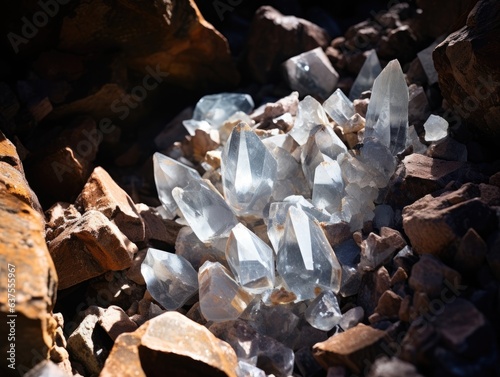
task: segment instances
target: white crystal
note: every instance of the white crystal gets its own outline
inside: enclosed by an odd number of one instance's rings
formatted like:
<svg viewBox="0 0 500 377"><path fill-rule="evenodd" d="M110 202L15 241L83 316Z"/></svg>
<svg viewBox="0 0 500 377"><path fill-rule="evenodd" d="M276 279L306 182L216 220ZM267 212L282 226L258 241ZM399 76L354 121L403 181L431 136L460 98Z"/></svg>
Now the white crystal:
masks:
<svg viewBox="0 0 500 377"><path fill-rule="evenodd" d="M341 287L339 293L342 297L347 297L352 296L358 293L361 282L362 275L358 270L357 266L360 260L360 248L352 238L335 247L335 252L342 268L342 274Z"/></svg>
<svg viewBox="0 0 500 377"><path fill-rule="evenodd" d="M211 125L206 121L204 120L200 120L200 121L192 119L188 119L190 120L184 120L182 123L183 125L191 136L194 136L197 129L198 130L199 129L209 133L212 129Z"/></svg>
<svg viewBox="0 0 500 377"><path fill-rule="evenodd" d="M253 296L238 285L227 269L219 263L207 261L200 268L198 275L200 306L203 316L209 321L219 322L233 320L238 318L252 300Z"/></svg>
<svg viewBox="0 0 500 377"><path fill-rule="evenodd" d="M183 216L198 238L203 242L208 242L212 239L216 238L227 237L232 228L239 223L234 214L222 197L216 192L208 186L206 182L200 180L191 182L184 188L177 187L172 190L172 194Z"/></svg>
<svg viewBox="0 0 500 377"><path fill-rule="evenodd" d="M311 131L319 125L330 125L328 118L324 109L319 102L310 96L307 96L299 103L298 107L297 114L294 126L289 133L297 142L300 145L304 145L308 139Z"/></svg>
<svg viewBox="0 0 500 377"><path fill-rule="evenodd" d="M315 328L324 331L329 331L339 323L342 317L342 315L337 298L332 291L327 290L319 294L310 304L305 312L305 320Z"/></svg>
<svg viewBox="0 0 500 377"><path fill-rule="evenodd" d="M339 154L347 152L347 149L345 145L337 135L331 126L319 126L312 130L310 136L314 137L320 151L325 155L332 159L336 159Z"/></svg>
<svg viewBox="0 0 500 377"><path fill-rule="evenodd" d="M193 120L200 121L206 121L213 127L217 129L231 116L235 113L239 111L246 113L250 113L254 107L254 103L251 96L247 94L231 93L221 93L204 96L200 99L196 105L193 115Z"/></svg>
<svg viewBox="0 0 500 377"><path fill-rule="evenodd" d="M405 149L406 135L408 124L408 109L409 93L405 78L398 60L392 60L381 73L377 78L374 83L370 101L367 110L365 132L365 140L370 139L374 139L387 148L393 156Z"/></svg>
<svg viewBox="0 0 500 377"><path fill-rule="evenodd" d="M238 366L236 371L237 377L266 377L266 376L265 372L261 369L253 365L240 360L238 362Z"/></svg>
<svg viewBox="0 0 500 377"><path fill-rule="evenodd" d="M241 123L233 129L233 131L222 153L221 170L224 193L227 201L239 216L255 216L262 217L264 208L268 204L272 194L273 186L277 176L277 163L263 143L247 124Z"/></svg>
<svg viewBox="0 0 500 377"><path fill-rule="evenodd" d="M352 100L358 99L361 95L362 92L366 91L371 89L375 80L382 70L378 57L376 53L376 50L372 49L368 53L365 61L361 69L352 86L348 97Z"/></svg>
<svg viewBox="0 0 500 377"><path fill-rule="evenodd" d="M175 160L160 153L156 152L153 156L154 176L159 198L162 203L167 215L168 219L172 219L175 217L178 207L172 195L172 190L176 187L184 187L194 180L200 180L201 178L197 171Z"/></svg>
<svg viewBox="0 0 500 377"><path fill-rule="evenodd" d="M283 63L287 80L291 89L299 92L301 96L312 94L318 95L323 98L327 98L333 91L338 84L339 75L331 64L328 58L321 47L314 49L293 57Z"/></svg>
<svg viewBox="0 0 500 377"><path fill-rule="evenodd" d="M255 294L261 293L274 287L275 271L273 250L257 236L242 224L238 224L232 229L227 243L226 252L226 258L230 268L238 282L248 291Z"/></svg>
<svg viewBox="0 0 500 377"><path fill-rule="evenodd" d="M341 203L344 192L344 184L340 167L337 161L329 161L327 162L323 162L318 165L315 171L313 191L312 201L315 207L319 209L323 209L330 213L338 212L341 208Z"/></svg>
<svg viewBox="0 0 500 377"><path fill-rule="evenodd" d="M436 115L430 115L426 122L424 123L425 135L425 140L428 142L434 142L442 139L447 136L448 130L448 125L449 125L447 121L441 117Z"/></svg>
<svg viewBox="0 0 500 377"><path fill-rule="evenodd" d="M188 261L181 256L157 249L149 248L145 258L141 266L141 272L146 282L147 288L152 297L167 310L175 310L184 305L198 290L198 286L197 273Z"/></svg>
<svg viewBox="0 0 500 377"><path fill-rule="evenodd" d="M296 295L298 300L303 300L313 298L317 295L318 291L332 289L335 293L340 289L341 267L333 250L328 242L324 233L318 222L308 215L301 209L291 206L287 215L284 234L279 246L277 257L277 270L288 286Z"/></svg>
<svg viewBox="0 0 500 377"><path fill-rule="evenodd" d="M329 116L340 126L342 126L348 122L348 121L355 113L354 107L352 102L345 95L339 88L323 103L323 107Z"/></svg>

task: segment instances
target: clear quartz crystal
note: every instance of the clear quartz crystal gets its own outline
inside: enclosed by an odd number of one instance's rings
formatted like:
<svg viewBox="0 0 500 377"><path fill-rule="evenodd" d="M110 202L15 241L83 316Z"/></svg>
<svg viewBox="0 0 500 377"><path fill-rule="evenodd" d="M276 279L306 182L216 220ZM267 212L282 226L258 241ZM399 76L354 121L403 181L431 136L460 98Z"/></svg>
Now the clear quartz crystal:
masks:
<svg viewBox="0 0 500 377"><path fill-rule="evenodd" d="M238 363L238 367L236 371L237 377L266 377L266 376L265 372L261 369L255 366L244 361L239 360Z"/></svg>
<svg viewBox="0 0 500 377"><path fill-rule="evenodd" d="M406 147L412 146L413 148L413 153L422 154L426 152L427 148L428 147L421 143L420 139L413 125L411 125L408 129L406 145Z"/></svg>
<svg viewBox="0 0 500 377"><path fill-rule="evenodd" d="M340 167L337 161L330 160L332 161L324 161L317 166L315 171L313 191L312 201L315 207L319 209L323 209L330 213L338 212L341 208L341 202L344 195L344 184Z"/></svg>
<svg viewBox="0 0 500 377"><path fill-rule="evenodd" d="M253 296L242 288L234 279L229 271L219 263L207 261L200 268L198 275L200 306L203 316L209 321L219 322L237 319L246 308L252 300Z"/></svg>
<svg viewBox="0 0 500 377"><path fill-rule="evenodd" d="M227 237L232 228L239 223L234 214L220 194L216 192L203 180L189 182L187 186L183 188L177 187L172 190L172 194L183 216L198 238L203 242L208 242L215 238Z"/></svg>
<svg viewBox="0 0 500 377"><path fill-rule="evenodd" d="M214 128L220 128L227 119L234 114L239 111L246 113L250 113L254 107L254 103L251 96L247 94L233 93L222 93L218 94L213 94L202 97L196 105L193 115L193 120L200 121L206 121Z"/></svg>
<svg viewBox="0 0 500 377"><path fill-rule="evenodd" d="M347 123L350 118L355 114L353 103L345 95L339 88L323 103L323 107L329 116L340 126L342 126Z"/></svg>
<svg viewBox="0 0 500 377"><path fill-rule="evenodd" d="M239 216L253 216L262 217L264 209L269 202L272 194L273 186L277 176L277 165L276 161L259 138L248 125L241 123L234 128L222 153L221 170L224 193L227 201Z"/></svg>
<svg viewBox="0 0 500 377"><path fill-rule="evenodd" d="M376 51L377 50L371 49L368 53L365 61L360 71L351 88L349 95L350 100L354 100L360 97L362 92L366 91L371 89L375 80L382 70Z"/></svg>
<svg viewBox="0 0 500 377"><path fill-rule="evenodd" d="M238 224L232 229L227 243L226 252L226 258L233 274L242 287L251 293L258 294L273 288L275 276L274 257L273 250L257 236L242 224Z"/></svg>
<svg viewBox="0 0 500 377"><path fill-rule="evenodd" d="M310 96L307 96L299 103L298 107L297 114L294 126L288 134L293 137L299 145L304 145L308 139L311 131L319 125L330 125L325 110L317 100Z"/></svg>
<svg viewBox="0 0 500 377"><path fill-rule="evenodd" d="M449 124L445 119L439 116L435 115L430 115L426 122L424 123L425 135L425 140L428 142L434 142L442 139L446 137L448 133L448 128Z"/></svg>
<svg viewBox="0 0 500 377"><path fill-rule="evenodd" d="M145 258L141 266L141 272L146 282L147 288L153 298L167 310L176 310L187 302L198 291L198 284L197 273L188 261L181 256L157 249L149 248Z"/></svg>
<svg viewBox="0 0 500 377"><path fill-rule="evenodd" d="M286 218L284 235L280 243L277 258L277 270L287 285L296 295L298 300L304 300L313 298L322 290L332 290L337 293L340 287L341 273L341 267L333 250L327 240L319 223L299 208L290 207Z"/></svg>
<svg viewBox="0 0 500 377"><path fill-rule="evenodd" d="M433 52L437 45L440 43L441 39L439 39L423 50L417 53L417 56L428 79L428 84L431 85L438 81L438 74L435 68L433 57Z"/></svg>
<svg viewBox="0 0 500 377"><path fill-rule="evenodd" d="M331 290L326 290L319 294L310 304L305 312L305 320L315 328L324 331L329 331L339 323L342 317L342 315L336 295Z"/></svg>
<svg viewBox="0 0 500 377"><path fill-rule="evenodd" d="M191 168L175 160L160 153L156 152L153 156L154 176L159 198L163 205L168 219L172 219L175 217L178 207L172 195L172 190L176 187L184 187L194 180L200 180L201 178L198 172Z"/></svg>
<svg viewBox="0 0 500 377"><path fill-rule="evenodd" d="M406 134L408 126L408 109L409 93L405 78L398 60L392 60L375 80L366 116L365 136L365 140L373 139L390 150L392 156L404 150L406 142Z"/></svg>

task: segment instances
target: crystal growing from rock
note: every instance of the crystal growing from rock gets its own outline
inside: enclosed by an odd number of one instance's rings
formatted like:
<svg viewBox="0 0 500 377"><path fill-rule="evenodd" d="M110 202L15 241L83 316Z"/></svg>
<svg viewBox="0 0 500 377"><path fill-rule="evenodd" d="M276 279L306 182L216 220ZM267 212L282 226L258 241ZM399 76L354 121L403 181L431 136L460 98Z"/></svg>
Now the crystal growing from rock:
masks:
<svg viewBox="0 0 500 377"><path fill-rule="evenodd" d="M446 137L448 132L448 125L449 125L447 121L441 117L436 115L430 115L426 122L424 123L425 135L425 140L428 142L434 142L442 139Z"/></svg>
<svg viewBox="0 0 500 377"><path fill-rule="evenodd" d="M219 322L233 320L238 318L252 300L253 296L242 288L234 279L226 268L219 263L207 261L200 268L198 275L200 306L203 316L209 321Z"/></svg>
<svg viewBox="0 0 500 377"><path fill-rule="evenodd" d="M409 93L405 78L398 60L392 60L384 69L374 82L371 98L368 107L366 117L365 136L365 140L373 139L385 146L394 155L404 150L406 141L406 134L408 126L408 109Z"/></svg>
<svg viewBox="0 0 500 377"><path fill-rule="evenodd" d="M197 273L188 261L181 256L157 249L149 248L145 258L141 266L141 271L147 286L147 288L153 298L167 310L175 310L184 305L198 290L198 280Z"/></svg>
<svg viewBox="0 0 500 377"><path fill-rule="evenodd" d="M274 287L275 270L274 263L274 254L272 249L258 237L242 224L238 224L232 229L227 243L226 252L226 257L229 265L237 281L248 291L255 294L261 293Z"/></svg>
<svg viewBox="0 0 500 377"><path fill-rule="evenodd" d="M339 75L333 67L328 58L321 47L314 49L293 57L283 63L287 80L291 89L296 90L303 96L313 94L320 96L322 98L327 98L333 91L338 84Z"/></svg>
<svg viewBox="0 0 500 377"><path fill-rule="evenodd" d="M325 331L329 331L340 322L342 315L337 298L333 292L328 290L319 294L311 303L305 312L305 320L315 328Z"/></svg>
<svg viewBox="0 0 500 377"><path fill-rule="evenodd" d="M328 242L324 233L318 222L308 215L301 209L291 206L286 217L284 236L280 243L277 258L277 270L288 286L297 296L297 300L313 299L320 290L332 290L337 293L340 289L341 267L333 250Z"/></svg>
<svg viewBox="0 0 500 377"><path fill-rule="evenodd" d="M366 91L371 89L375 80L381 72L382 70L376 51L373 49L369 51L365 61L362 67L351 88L349 95L349 99L353 101L354 100L360 97L362 92Z"/></svg>
<svg viewBox="0 0 500 377"><path fill-rule="evenodd" d="M350 118L355 114L353 103L345 95L339 88L323 103L323 107L329 116L340 126L342 126L347 123Z"/></svg>
<svg viewBox="0 0 500 377"><path fill-rule="evenodd" d="M326 112L319 102L310 96L307 96L299 103L298 107L297 114L294 126L289 133L297 142L300 145L304 145L308 139L311 131L319 125L326 125L330 126Z"/></svg>
<svg viewBox="0 0 500 377"><path fill-rule="evenodd" d="M214 238L228 237L230 231L238 222L234 214L222 197L218 193L211 189L207 183L201 180L196 181L192 181L184 188L177 187L172 190L172 194L183 216L198 238L203 242L208 242Z"/></svg>
<svg viewBox="0 0 500 377"><path fill-rule="evenodd" d="M200 180L201 178L198 172L191 168L175 160L160 153L156 152L153 156L154 176L159 198L162 203L167 215L169 219L173 219L175 217L178 206L172 195L172 190L176 187L184 187L194 180Z"/></svg>
<svg viewBox="0 0 500 377"><path fill-rule="evenodd" d="M222 153L221 170L224 193L227 201L239 216L253 216L262 217L264 208L268 204L272 194L273 186L277 176L277 165L276 161L259 138L248 125L241 123L234 128Z"/></svg>

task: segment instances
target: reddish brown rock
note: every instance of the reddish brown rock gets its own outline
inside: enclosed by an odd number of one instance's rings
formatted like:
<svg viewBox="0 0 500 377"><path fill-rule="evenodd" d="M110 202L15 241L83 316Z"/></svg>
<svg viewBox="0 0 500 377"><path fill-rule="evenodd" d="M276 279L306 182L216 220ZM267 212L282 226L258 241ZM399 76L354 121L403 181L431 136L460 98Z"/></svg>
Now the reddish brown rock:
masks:
<svg viewBox="0 0 500 377"><path fill-rule="evenodd" d="M344 222L340 222L335 224L327 223L322 223L320 224L327 239L332 247L334 247L348 240L352 237L352 232L351 232L349 224Z"/></svg>
<svg viewBox="0 0 500 377"><path fill-rule="evenodd" d="M394 253L406 246L406 242L398 231L387 227L381 227L380 236L375 233L370 233L366 239L361 242L361 259L359 267L366 271L373 270L386 263L391 260Z"/></svg>
<svg viewBox="0 0 500 377"><path fill-rule="evenodd" d="M129 334L123 334L118 337L101 373L100 377L107 377L119 375L125 377L136 377L154 375L155 371L168 370L169 375L176 376L219 376L236 377L237 359L233 349L225 342L216 338L205 327L190 320L182 314L175 312L167 312L145 323L134 332Z"/></svg>
<svg viewBox="0 0 500 377"><path fill-rule="evenodd" d="M467 184L455 191L448 192L436 197L428 195L403 209L403 226L406 234L409 238L415 251L420 254L432 254L447 257L451 251L447 249L450 245L460 239L472 226L479 234L488 233L496 226L497 220L494 211L480 200L480 191L477 185Z"/></svg>
<svg viewBox="0 0 500 377"><path fill-rule="evenodd" d="M430 157L450 161L459 161L463 162L467 161L467 149L466 145L459 142L447 135L446 137L438 141L430 146L427 151L427 155Z"/></svg>
<svg viewBox="0 0 500 377"><path fill-rule="evenodd" d="M100 211L110 220L116 224L122 233L126 235L132 242L139 242L144 240L145 236L145 232L144 223L133 202L129 195L122 189L115 182L103 168L97 167L89 178L81 193L75 203L77 207L81 207L84 211L95 210Z"/></svg>
<svg viewBox="0 0 500 377"><path fill-rule="evenodd" d="M100 212L91 210L87 212L69 226L49 243L50 252L55 264L60 281L59 289L64 289L111 270L122 270L131 266L132 257L137 251L137 247L125 236L121 233L117 226L110 221Z"/></svg>
<svg viewBox="0 0 500 377"><path fill-rule="evenodd" d="M380 298L385 291L389 290L391 285L389 273L385 267L380 267L377 271L369 272L364 274L362 280L358 294L357 304L363 308L367 317L373 313Z"/></svg>
<svg viewBox="0 0 500 377"><path fill-rule="evenodd" d="M379 300L376 308L375 309L375 313L377 313L383 317L386 317L390 319L397 319L402 301L403 299L398 295L394 292L390 290L386 290L382 295Z"/></svg>
<svg viewBox="0 0 500 377"><path fill-rule="evenodd" d="M71 223L82 216L81 215L73 204L62 202L57 202L50 208L45 212L46 220L46 240L48 243L56 237Z"/></svg>
<svg viewBox="0 0 500 377"><path fill-rule="evenodd" d="M253 19L249 36L248 41L246 60L247 64L252 75L257 81L264 83L271 79L277 75L280 64L289 58L318 47L326 48L330 39L326 31L309 21L292 16L285 16L270 6L263 6L257 10ZM263 40L269 41L263 44Z"/></svg>
<svg viewBox="0 0 500 377"><path fill-rule="evenodd" d="M155 208L146 205L141 203L135 205L136 209L143 220L145 225L145 237L144 242L154 247L162 249L166 248L166 247L175 245L175 241L177 237L178 232L182 226L174 222L168 222L161 218Z"/></svg>
<svg viewBox="0 0 500 377"><path fill-rule="evenodd" d="M440 297L444 289L445 290L456 289L460 286L461 276L458 272L449 267L432 255L422 255L419 261L413 266L409 280L409 286L416 292L423 292L427 294L429 298Z"/></svg>
<svg viewBox="0 0 500 377"><path fill-rule="evenodd" d="M453 267L459 271L465 273L473 273L478 271L481 266L485 261L488 250L487 244L473 228L470 228L461 240L457 251L453 259Z"/></svg>
<svg viewBox="0 0 500 377"><path fill-rule="evenodd" d="M313 355L323 368L328 369L330 366L341 365L346 367L355 373L359 373L363 370L365 365L364 361L373 362L378 354L382 353L381 344L389 338L386 332L359 323L358 325L342 333L333 336L324 342L318 343L313 347Z"/></svg>
<svg viewBox="0 0 500 377"><path fill-rule="evenodd" d="M99 325L103 328L113 341L115 341L117 337L123 333L129 333L135 331L137 328L137 324L130 319L124 311L120 307L116 306L110 306L107 308L102 310L102 313L98 321Z"/></svg>
<svg viewBox="0 0 500 377"><path fill-rule="evenodd" d="M454 112L458 116L477 133L481 135L484 142L489 143L493 142L500 146L500 127L498 121L500 114L500 70L497 63L500 56L500 50L498 42L498 36L500 21L500 3L495 0L480 0L468 16L465 26L453 33L434 50L433 57L435 66L439 76L439 84L443 96Z"/></svg>

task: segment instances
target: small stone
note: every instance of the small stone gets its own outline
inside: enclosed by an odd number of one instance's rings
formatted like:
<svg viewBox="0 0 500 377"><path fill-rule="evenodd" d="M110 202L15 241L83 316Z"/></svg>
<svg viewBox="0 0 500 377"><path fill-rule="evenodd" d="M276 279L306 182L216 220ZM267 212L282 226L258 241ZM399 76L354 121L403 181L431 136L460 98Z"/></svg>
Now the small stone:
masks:
<svg viewBox="0 0 500 377"><path fill-rule="evenodd" d="M373 84L376 78L378 77L382 70L376 51L377 50L372 49L366 53L366 59L358 75L351 88L349 95L349 99L354 100L359 98L362 92L372 89Z"/></svg>
<svg viewBox="0 0 500 377"><path fill-rule="evenodd" d="M374 233L370 233L366 240L364 240L361 246L361 260L359 266L363 271L375 270L381 265L386 263L391 260L394 253L402 249L406 244L406 243L399 232L390 228L382 227L380 236Z"/></svg>
<svg viewBox="0 0 500 377"><path fill-rule="evenodd" d="M375 307L375 312L384 317L391 319L397 319L399 314L400 307L403 299L398 295L390 290L386 290L382 295L379 300L376 309Z"/></svg>
<svg viewBox="0 0 500 377"><path fill-rule="evenodd" d="M471 273L477 272L485 261L488 250L488 247L486 243L476 231L472 228L470 228L461 240L457 251L453 259L453 267L463 273Z"/></svg>
<svg viewBox="0 0 500 377"><path fill-rule="evenodd" d="M160 250L149 248L146 257L141 266L141 272L144 277L148 290L154 299L167 310L176 310L185 304L198 291L198 280L197 273L188 261L181 256Z"/></svg>
<svg viewBox="0 0 500 377"><path fill-rule="evenodd" d="M354 327L363 321L364 315L364 311L362 307L358 306L348 310L348 311L343 314L341 319L339 323L339 326L345 331L349 329Z"/></svg>
<svg viewBox="0 0 500 377"><path fill-rule="evenodd" d="M450 161L455 161L466 162L468 154L466 145L460 143L451 137L450 136L446 136L431 145L427 151L427 155L433 158L445 160Z"/></svg>
<svg viewBox="0 0 500 377"><path fill-rule="evenodd" d="M317 296L309 305L304 314L306 321L315 328L325 331L329 331L339 323L342 317L342 316L337 298L332 291L324 291Z"/></svg>
<svg viewBox="0 0 500 377"><path fill-rule="evenodd" d="M99 319L99 325L103 328L114 342L118 336L123 333L132 332L137 329L137 324L130 319L124 311L120 307L112 305L102 311L101 315Z"/></svg>
<svg viewBox="0 0 500 377"><path fill-rule="evenodd" d="M61 202L57 202L50 208L45 212L46 220L46 240L48 244L64 230L66 226L67 226L75 220L81 217L81 213L77 210L75 206L72 204Z"/></svg>
<svg viewBox="0 0 500 377"><path fill-rule="evenodd" d="M425 135L425 140L428 142L433 142L438 141L446 137L448 133L448 123L446 120L439 116L434 115L430 115L429 119L424 123Z"/></svg>

